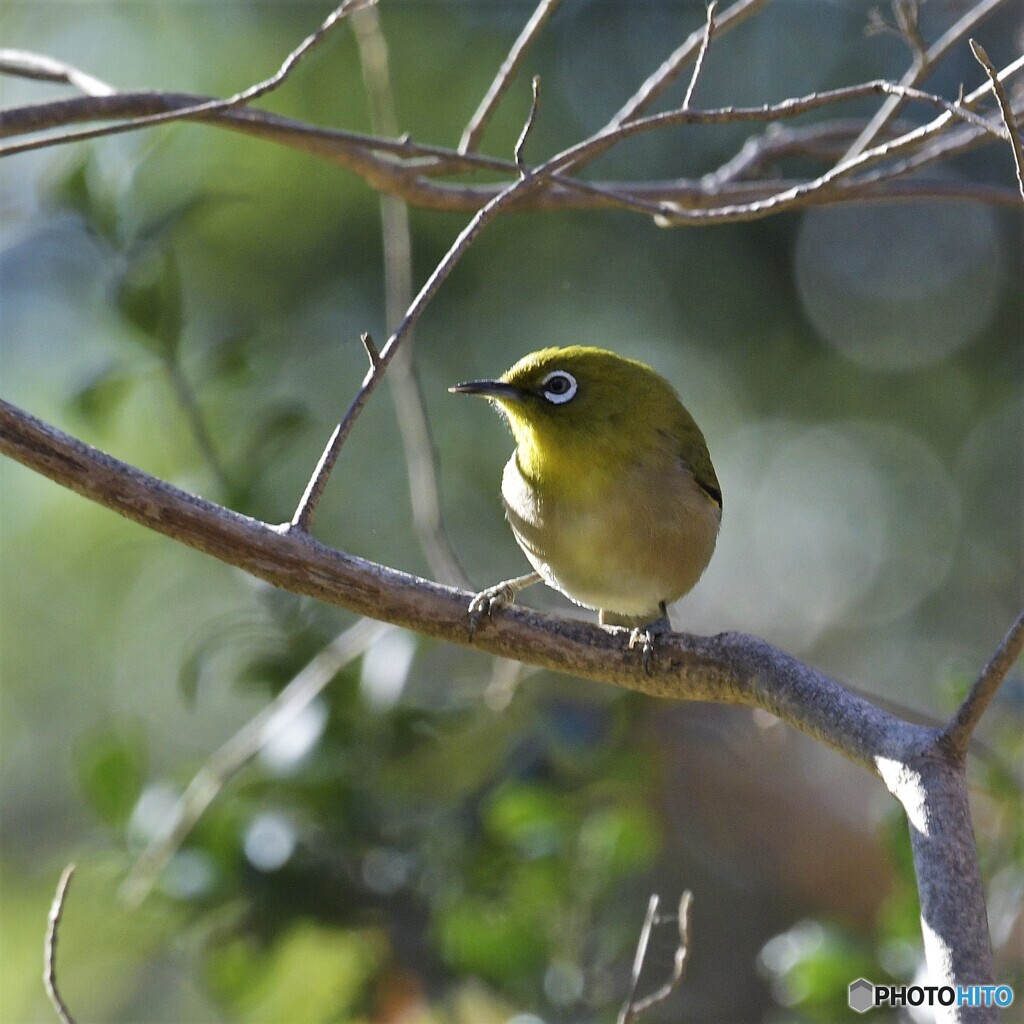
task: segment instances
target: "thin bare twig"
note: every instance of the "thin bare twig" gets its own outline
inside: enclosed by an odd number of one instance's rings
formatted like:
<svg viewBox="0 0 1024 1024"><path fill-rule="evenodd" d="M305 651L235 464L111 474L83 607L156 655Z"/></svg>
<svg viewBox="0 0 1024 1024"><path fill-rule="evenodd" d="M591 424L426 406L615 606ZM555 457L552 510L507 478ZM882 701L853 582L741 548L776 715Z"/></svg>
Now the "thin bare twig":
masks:
<svg viewBox="0 0 1024 1024"><path fill-rule="evenodd" d="M403 349L391 367L388 382L402 443L409 486L414 528L432 574L443 582L470 588L470 583L450 542L442 511L437 470L437 456L415 363L414 332L410 332ZM388 331L395 329L413 298L413 258L408 206L402 198L381 192L379 199L381 218L385 292L385 319ZM361 69L369 102L372 128L376 134L397 135L398 123L390 77L388 49L376 8L370 8L355 15L352 22L359 50ZM379 363L379 352L370 361Z"/></svg>
<svg viewBox="0 0 1024 1024"><path fill-rule="evenodd" d="M112 86L70 64L42 54L15 49L0 49L0 74L66 84L73 86L86 95L94 96L111 95L117 91Z"/></svg>
<svg viewBox="0 0 1024 1024"><path fill-rule="evenodd" d="M471 154L461 157L453 151L412 141L407 137L387 138L316 126L251 108L212 114L205 122L314 155L360 175L371 188L425 209L473 214L500 190L501 186L434 182L434 177L475 169L489 169L513 176L518 171L513 161ZM1018 190L979 182L940 180L904 180L916 171L975 149L990 135L969 125L955 128L919 147L912 161L894 161L882 172L859 173L841 187L806 195L792 206L813 202L824 205L844 202L923 198L977 201L1018 208ZM622 207L620 196L674 203L697 211L725 203L765 197L794 183L776 180L718 183L714 172L697 180L675 178L668 181L586 183L553 174L534 194L518 199L519 209L554 210L612 209ZM82 97L0 112L0 136L11 136L71 122L132 116L135 112L193 105L197 98L192 95L142 92L103 97ZM787 154L784 137L778 148L771 144L766 151L777 159ZM803 153L806 148L800 141L800 129L792 137L793 153ZM832 160L831 152L807 154ZM11 154L0 146L0 156ZM847 122L838 122L839 133Z"/></svg>
<svg viewBox="0 0 1024 1024"><path fill-rule="evenodd" d="M120 895L129 905L137 905L147 896L164 868L226 784L240 772L273 737L277 735L303 711L343 669L360 656L393 626L363 618L338 635L295 675L276 697L210 756L193 778L169 814L160 833L153 838L137 859L121 886Z"/></svg>
<svg viewBox="0 0 1024 1024"><path fill-rule="evenodd" d="M953 117L1002 140L1006 130L976 114L969 108L991 90L991 83L986 83L961 102L951 102L929 93L880 79L752 108L730 107L699 111L681 109L634 119L611 130L605 129L556 155L541 168L547 172L553 164L557 171L548 175L551 183L580 194L599 195L616 205L657 216L664 227L674 223L694 224L723 220L756 218L775 210L803 204L813 196L820 201L838 201L842 192L830 192L824 187L920 144L946 130ZM565 171L592 161L630 135L672 125L785 119L835 103L873 94L898 94L938 108L944 113L926 125L890 140L852 160L843 162L813 181L792 185L778 182L773 193L750 202L716 207L706 191L693 192L694 208L682 210L674 221L670 215L671 202L656 203L636 198L635 193L606 185L594 185L565 177ZM1023 57L1001 70L1000 79L1010 78L1024 67ZM872 185L889 179L895 174L880 173L871 177ZM976 145L977 135L963 138L961 145ZM841 181L843 191L863 181L857 178L853 183ZM857 198L871 198L860 193Z"/></svg>
<svg viewBox="0 0 1024 1024"><path fill-rule="evenodd" d="M558 154L541 167L560 184L568 184L555 176L594 160L625 138L662 127L681 125L785 120L835 103L871 95L899 93L944 111L938 118L852 160L843 162L812 182L799 185L795 197L863 167L869 166L905 148L912 147L944 130L955 116L1002 139L1004 129L978 116L967 107L992 89L989 82L975 90L961 105L920 90L904 88L886 80L873 81L790 98L779 103L746 108L732 107L696 111L679 109L631 120L613 129L605 129ZM788 192L763 199L763 205L742 210L742 214L763 212L788 199ZM702 210L699 215L710 220L734 216L738 212L731 207L719 210ZM1007 78L1024 66L1024 56L1001 71L1000 78Z"/></svg>
<svg viewBox="0 0 1024 1024"><path fill-rule="evenodd" d="M954 749L962 753L966 751L972 734L999 687L1024 650L1024 613L1023 611L1005 636L967 695L943 733L945 741Z"/></svg>
<svg viewBox="0 0 1024 1024"><path fill-rule="evenodd" d="M231 493L231 479L221 459L197 397L175 354L164 360L166 371L169 377L173 391L183 411L190 431L196 444L216 482L225 493Z"/></svg>
<svg viewBox="0 0 1024 1024"><path fill-rule="evenodd" d="M228 127L307 151L353 170L376 189L428 208L474 212L496 194L499 187L462 184L440 185L428 180L436 175L480 167L515 174L515 163L413 143L406 138L394 139L319 128L251 109L210 114L210 120L223 119ZM717 200L765 199L791 183L769 182L741 186L742 198L724 187L683 181L668 183L627 183L605 187L581 184L554 172L532 196L517 196L519 208L611 208L624 205L619 197L629 195L672 200L694 211L712 208ZM829 202L881 198L888 194L946 197L964 196L969 190L962 184L953 189L949 183L917 182L896 187L888 183L934 161L977 146L982 141L977 129L955 133L950 143L929 142L912 164L897 164L891 172L863 177L864 164L852 165L860 177L840 190L807 193L789 205L795 206L808 201ZM194 97L148 93L72 100L3 112L0 135L16 134L90 117L116 117L173 103L194 106ZM902 88L892 83L871 82L755 108L724 108L701 111L675 111L634 122L624 128L647 131L673 124L724 123L759 120L774 122L833 103ZM624 137L618 130L601 132L585 141L581 160L593 160ZM1016 204L1016 191L975 185L974 192L984 201ZM1003 79L1019 70L1015 63L1002 70ZM0 156L9 155L16 147L0 148ZM763 216L773 211L769 208L749 216ZM1001 138L1006 133L1000 122L997 132ZM932 103L945 104L937 97L931 97ZM687 223L700 223L696 215ZM948 122L939 123L943 132Z"/></svg>
<svg viewBox="0 0 1024 1024"><path fill-rule="evenodd" d="M683 110L690 109L694 91L699 78L715 27L715 18L717 7L717 0L711 0L707 8L705 30L682 105Z"/></svg>
<svg viewBox="0 0 1024 1024"><path fill-rule="evenodd" d="M917 150L909 155L871 171L858 173L852 181L848 179L843 182L844 187L852 184L858 189L871 189L880 184L895 184L904 187L914 182L902 180L922 169L943 160L948 160L968 152L977 146L982 139L981 132L971 126L962 126L957 130L944 134L936 133L927 146L909 148ZM1019 191L1015 188L999 188L999 203L1019 208ZM1024 57L1017 64L1024 68ZM874 147L879 153L886 147ZM929 186L937 186L939 182L930 182ZM971 101L969 96L964 102Z"/></svg>
<svg viewBox="0 0 1024 1024"><path fill-rule="evenodd" d="M1000 112L1008 134L1016 171L1018 184L1022 199L1024 201L1024 151L1013 110L999 76L983 46L972 38L969 43L973 54L985 71L996 97Z"/></svg>
<svg viewBox="0 0 1024 1024"><path fill-rule="evenodd" d="M992 90L992 82L987 82L964 99L963 104L953 104L934 96L944 113L922 126L848 160L844 160L817 178L780 191L765 199L700 211L698 215L701 221L734 221L754 218L795 205L798 201L851 174L858 169L866 168L906 149L911 148L943 131L954 117L961 117L973 124L977 116L964 108ZM691 222L696 219L692 211L675 209L655 219L658 224L666 227ZM996 75L997 80L1008 77L1024 66L1024 55ZM915 95L919 90L905 90L890 83L881 83L880 91L896 90ZM1002 138L1002 132L988 124L986 129Z"/></svg>
<svg viewBox="0 0 1024 1024"><path fill-rule="evenodd" d="M548 176L556 172L555 161L550 160L540 168L528 172L506 187L481 207L457 237L422 287L381 352L379 364L367 374L341 422L333 432L299 503L290 525L290 529L307 532L314 517L331 472L352 427L405 338L418 321L424 310L462 256L483 229L507 206L540 187Z"/></svg>
<svg viewBox="0 0 1024 1024"><path fill-rule="evenodd" d="M831 120L813 125L790 127L772 123L760 134L748 137L734 156L725 161L714 171L701 178L709 190L714 191L729 183L745 180L753 180L753 176L763 171L766 165L773 165L786 156L803 156L822 162L835 163L843 153L839 147L848 143L862 128L862 120L852 119Z"/></svg>
<svg viewBox="0 0 1024 1024"><path fill-rule="evenodd" d="M407 135L391 138L309 124L252 107L217 111L197 116L198 120L303 148L322 157L336 159L340 155L361 158L356 168L362 174L369 168L405 170L404 163L413 163L417 173L428 177L479 170L508 171L512 162L478 154L460 155L451 149L415 142ZM13 137L87 121L123 119L137 128L142 117L157 113L189 109L214 101L207 97L188 93L141 91L115 93L109 96L78 97L0 110L0 138ZM16 155L19 149L10 146L0 148L0 156ZM57 135L48 140L55 145L62 143L67 136ZM390 165L381 164L383 154L394 159Z"/></svg>
<svg viewBox="0 0 1024 1024"><path fill-rule="evenodd" d="M901 36L911 50L914 56L913 64L919 67L923 67L927 59L927 46L921 34L919 21L920 17L919 0L893 0L893 11Z"/></svg>
<svg viewBox="0 0 1024 1024"><path fill-rule="evenodd" d="M463 155L475 151L498 105L514 79L529 49L559 5L560 0L541 0L519 35L480 104L468 123L459 141L458 152Z"/></svg>
<svg viewBox="0 0 1024 1024"><path fill-rule="evenodd" d="M683 978L691 945L690 928L690 911L692 903L692 893L687 890L681 896L677 917L657 918L659 896L652 895L641 931L634 960L629 991L617 1018L617 1024L632 1024L642 1013L667 999L677 987ZM673 960L673 969L668 979L657 991L639 1000L635 999L645 959L651 932L655 924L673 920L678 923L679 941Z"/></svg>
<svg viewBox="0 0 1024 1024"><path fill-rule="evenodd" d="M352 13L377 2L377 0L343 0L320 25L321 26L291 52L273 75L226 99L211 100L196 105L139 117L126 122L78 132L69 132L53 138L40 139L5 148L0 155L11 155L58 144L64 144L136 130L143 127L225 111L248 103L274 90L284 83L298 64L313 48L319 44L335 25Z"/></svg>
<svg viewBox="0 0 1024 1024"><path fill-rule="evenodd" d="M367 354L370 364L372 370L376 370L379 366L380 362L380 355L372 336L367 332L363 332L360 336L360 340Z"/></svg>
<svg viewBox="0 0 1024 1024"><path fill-rule="evenodd" d="M628 1024L631 1018L634 1001L637 993L651 933L655 922L660 897L656 894L652 894L650 898L642 927L640 933L631 971L630 984L626 997L617 1019L617 1024Z"/></svg>
<svg viewBox="0 0 1024 1024"><path fill-rule="evenodd" d="M900 86L913 87L923 80L937 63L979 23L1004 4L1007 0L983 0L970 9L933 44L921 55L915 56L915 60L899 82ZM843 157L844 161L851 159L867 149L897 114L906 102L905 97L894 94L886 99Z"/></svg>
<svg viewBox="0 0 1024 1024"><path fill-rule="evenodd" d="M70 882L76 867L72 862L65 868L60 877L48 916L48 921L44 943L44 966L43 981L48 996L62 1024L75 1024L75 1020L66 1005L58 989L56 973L56 954L65 901Z"/></svg>
<svg viewBox="0 0 1024 1024"><path fill-rule="evenodd" d="M627 102L608 122L605 130L610 130L638 117L665 91L671 86L702 46L706 33L706 27L693 32L636 91ZM718 35L736 26L767 4L769 0L740 0L726 10L717 22Z"/></svg>
<svg viewBox="0 0 1024 1024"><path fill-rule="evenodd" d="M526 175L527 170L523 157L523 151L527 140L533 128L538 110L540 94L540 75L534 75L531 82L532 94L531 106L526 120L515 144L514 151L514 159L521 177Z"/></svg>

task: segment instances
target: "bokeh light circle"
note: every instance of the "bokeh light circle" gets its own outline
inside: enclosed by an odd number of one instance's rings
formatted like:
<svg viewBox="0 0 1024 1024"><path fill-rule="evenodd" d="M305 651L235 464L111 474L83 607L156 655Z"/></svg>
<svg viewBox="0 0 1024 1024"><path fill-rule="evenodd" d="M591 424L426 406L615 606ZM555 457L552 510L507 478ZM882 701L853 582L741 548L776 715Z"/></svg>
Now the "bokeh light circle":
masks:
<svg viewBox="0 0 1024 1024"><path fill-rule="evenodd" d="M802 218L795 250L796 279L803 309L819 335L852 362L871 369L893 372L930 366L966 346L987 324L995 311L1003 279L1004 257L993 212L979 204L922 202L901 204L848 205L811 209Z"/></svg>
<svg viewBox="0 0 1024 1024"><path fill-rule="evenodd" d="M755 552L770 593L785 602L804 622L821 629L834 622L875 583L885 558L885 488L883 479L853 439L832 425L808 429L781 447L765 471L759 487L752 497L755 511Z"/></svg>
<svg viewBox="0 0 1024 1024"><path fill-rule="evenodd" d="M955 480L926 441L897 425L854 420L809 426L778 420L766 420L744 426L721 444L717 455L726 504L718 550L693 606L701 621L756 632L793 649L807 648L826 630L853 627L880 627L911 613L946 580L960 542L961 496Z"/></svg>

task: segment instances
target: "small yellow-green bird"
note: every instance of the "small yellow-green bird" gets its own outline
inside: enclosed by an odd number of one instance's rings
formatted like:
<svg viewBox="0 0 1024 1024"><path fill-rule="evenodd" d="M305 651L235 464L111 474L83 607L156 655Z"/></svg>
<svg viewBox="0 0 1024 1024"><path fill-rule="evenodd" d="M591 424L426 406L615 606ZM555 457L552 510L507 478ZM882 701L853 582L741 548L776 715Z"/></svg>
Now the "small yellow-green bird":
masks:
<svg viewBox="0 0 1024 1024"><path fill-rule="evenodd" d="M477 380L454 385L449 391L484 396L496 405L510 426L517 447L502 473L502 499L512 531L535 571L481 591L470 605L471 629L498 604L512 601L520 590L542 580L581 606L599 610L601 624L634 627L629 646L642 642L644 667L650 670L654 634L669 629L666 606L693 589L713 555L721 518L722 495L704 436L668 382L647 365L595 347L546 348L525 356L497 380Z"/></svg>

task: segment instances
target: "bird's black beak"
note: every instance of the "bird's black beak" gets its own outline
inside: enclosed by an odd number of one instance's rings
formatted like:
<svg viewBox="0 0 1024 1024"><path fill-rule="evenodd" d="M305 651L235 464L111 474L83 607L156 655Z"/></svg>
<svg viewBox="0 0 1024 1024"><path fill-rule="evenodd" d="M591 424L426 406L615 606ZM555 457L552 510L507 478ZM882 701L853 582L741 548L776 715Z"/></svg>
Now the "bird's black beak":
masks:
<svg viewBox="0 0 1024 1024"><path fill-rule="evenodd" d="M511 400L521 400L525 393L519 388L500 380L476 380L457 384L448 388L449 393L456 393L478 395L489 398Z"/></svg>

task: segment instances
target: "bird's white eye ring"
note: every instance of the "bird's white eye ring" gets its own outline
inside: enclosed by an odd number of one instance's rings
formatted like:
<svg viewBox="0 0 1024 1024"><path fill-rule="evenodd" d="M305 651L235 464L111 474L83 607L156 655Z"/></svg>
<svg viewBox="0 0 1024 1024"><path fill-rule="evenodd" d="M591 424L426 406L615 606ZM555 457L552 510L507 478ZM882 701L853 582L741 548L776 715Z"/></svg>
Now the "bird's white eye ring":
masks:
<svg viewBox="0 0 1024 1024"><path fill-rule="evenodd" d="M566 371L557 370L548 374L541 383L543 396L550 402L556 404L563 404L569 401L576 395L578 386L575 378Z"/></svg>

